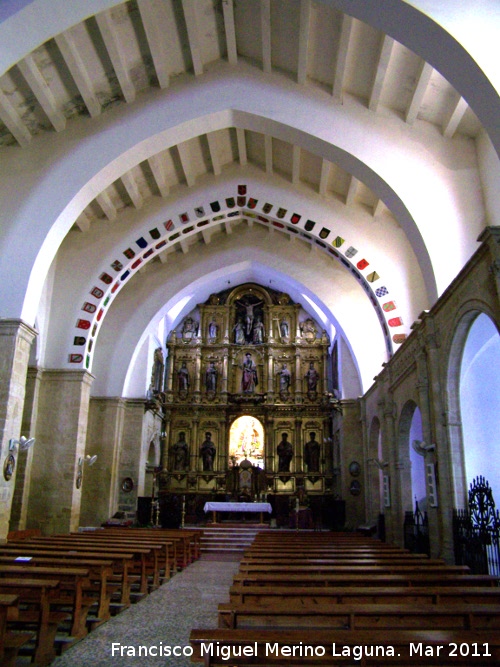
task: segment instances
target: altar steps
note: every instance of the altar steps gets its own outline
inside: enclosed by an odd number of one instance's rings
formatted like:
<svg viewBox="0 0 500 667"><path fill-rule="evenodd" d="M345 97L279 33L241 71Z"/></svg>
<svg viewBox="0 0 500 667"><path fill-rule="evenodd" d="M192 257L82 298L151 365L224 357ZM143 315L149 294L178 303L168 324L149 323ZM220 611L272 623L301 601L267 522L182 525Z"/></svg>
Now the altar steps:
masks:
<svg viewBox="0 0 500 667"><path fill-rule="evenodd" d="M219 555L233 555L239 558L243 553L252 543L257 533L261 530L269 530L265 527L256 525L242 526L240 524L232 526L207 525L203 527L203 535L201 539L201 558L205 557Z"/></svg>

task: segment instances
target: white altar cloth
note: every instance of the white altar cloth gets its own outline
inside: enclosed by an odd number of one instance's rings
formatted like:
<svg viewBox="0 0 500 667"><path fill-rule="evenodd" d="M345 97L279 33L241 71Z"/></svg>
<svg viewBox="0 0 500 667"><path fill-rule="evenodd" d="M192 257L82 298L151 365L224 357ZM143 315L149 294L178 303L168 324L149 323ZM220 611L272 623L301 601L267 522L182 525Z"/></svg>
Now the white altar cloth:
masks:
<svg viewBox="0 0 500 667"><path fill-rule="evenodd" d="M215 512L265 512L272 513L272 508L270 503L264 502L266 503L259 502L255 503L237 502L206 502L204 506L204 512L212 511Z"/></svg>

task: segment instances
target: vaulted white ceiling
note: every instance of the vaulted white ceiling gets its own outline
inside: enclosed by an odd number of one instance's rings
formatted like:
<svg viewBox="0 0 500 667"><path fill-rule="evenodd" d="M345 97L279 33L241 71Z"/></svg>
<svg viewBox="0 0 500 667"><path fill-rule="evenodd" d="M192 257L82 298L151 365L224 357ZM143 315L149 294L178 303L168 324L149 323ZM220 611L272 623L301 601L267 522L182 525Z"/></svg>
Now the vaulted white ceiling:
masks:
<svg viewBox="0 0 500 667"><path fill-rule="evenodd" d="M373 3L342 0L132 0L128 2L38 0L6 4L0 32L0 153L4 174L2 188L3 317L20 317L40 328L42 363L55 367L83 365L96 375L97 393L120 392L147 334L172 325L197 304L232 280L267 280L305 305L312 299L329 334L344 337L364 389L409 332L420 311L431 306L474 251L477 236L485 224L495 224L500 139L498 85L498 5L492 1L475 2L473 11L457 2ZM78 334L87 338L83 351L73 344ZM79 329L79 320L88 322L89 329Z"/></svg>

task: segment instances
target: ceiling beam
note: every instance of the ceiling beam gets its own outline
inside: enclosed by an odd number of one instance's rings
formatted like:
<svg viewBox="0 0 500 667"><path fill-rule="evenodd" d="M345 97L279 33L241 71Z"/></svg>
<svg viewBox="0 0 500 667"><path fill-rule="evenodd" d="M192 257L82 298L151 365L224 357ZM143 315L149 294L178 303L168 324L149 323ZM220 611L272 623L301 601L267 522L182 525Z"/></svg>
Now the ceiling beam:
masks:
<svg viewBox="0 0 500 667"><path fill-rule="evenodd" d="M271 19L270 0L260 0L261 28L262 53L263 71L270 73L272 69L271 62Z"/></svg>
<svg viewBox="0 0 500 667"><path fill-rule="evenodd" d="M265 151L265 170L267 174L273 174L273 156L272 143L272 139L271 135L264 135Z"/></svg>
<svg viewBox="0 0 500 667"><path fill-rule="evenodd" d="M226 234L231 235L233 230L232 229L231 223L229 220L225 220L227 221L224 221L224 229L225 227Z"/></svg>
<svg viewBox="0 0 500 667"><path fill-rule="evenodd" d="M320 181L319 188L319 194L324 197L327 193L327 187L330 174L331 164L328 160L323 159L322 162Z"/></svg>
<svg viewBox="0 0 500 667"><path fill-rule="evenodd" d="M237 140L239 157L239 161L241 166L246 166L247 162L247 155L245 135L245 130L241 128L236 129L237 136Z"/></svg>
<svg viewBox="0 0 500 667"><path fill-rule="evenodd" d="M307 82L307 61L310 37L310 24L311 4L311 0L301 0L300 9L300 21L299 40L298 59L297 82L302 85Z"/></svg>
<svg viewBox="0 0 500 667"><path fill-rule="evenodd" d="M48 118L57 132L62 131L66 125L66 120L63 114L59 110L55 99L51 91L34 60L32 56L28 55L16 64Z"/></svg>
<svg viewBox="0 0 500 667"><path fill-rule="evenodd" d="M381 215L385 208L385 205L382 199L378 199L375 205L374 205L372 214L374 218L379 216L380 215Z"/></svg>
<svg viewBox="0 0 500 667"><path fill-rule="evenodd" d="M12 104L0 87L0 118L18 143L23 147L27 146L31 140L31 134Z"/></svg>
<svg viewBox="0 0 500 667"><path fill-rule="evenodd" d="M410 103L406 113L405 120L409 125L413 125L418 115L420 109L430 80L432 75L433 69L431 65L425 61L422 61L418 72L416 86Z"/></svg>
<svg viewBox="0 0 500 667"><path fill-rule="evenodd" d="M162 197L167 197L169 194L169 185L167 179L167 174L164 162L162 160L158 154L152 156L148 159L148 163L154 178L159 191Z"/></svg>
<svg viewBox="0 0 500 667"><path fill-rule="evenodd" d="M234 13L233 0L223 0L222 4L225 30L227 54L229 64L233 65L237 65L237 54L236 37L234 17Z"/></svg>
<svg viewBox="0 0 500 667"><path fill-rule="evenodd" d="M346 14L343 14L340 36L337 50L332 95L335 102L342 102L342 96L343 86L346 69L347 60L349 45L354 19Z"/></svg>
<svg viewBox="0 0 500 667"><path fill-rule="evenodd" d="M75 222L76 226L80 229L80 231L84 233L89 231L91 225L90 220L84 211L82 211L80 215L78 217Z"/></svg>
<svg viewBox="0 0 500 667"><path fill-rule="evenodd" d="M443 133L444 137L449 138L453 137L454 134L468 107L467 103L463 97L459 97L453 106L453 107L443 125Z"/></svg>
<svg viewBox="0 0 500 667"><path fill-rule="evenodd" d="M186 142L183 142L177 145L179 156L184 173L187 185L190 187L194 186L195 182L195 177L190 167L190 162L189 151L188 153Z"/></svg>
<svg viewBox="0 0 500 667"><path fill-rule="evenodd" d="M141 194L136 180L131 171L129 171L122 174L121 179L124 186L135 208L137 209L141 208L144 202L143 198Z"/></svg>
<svg viewBox="0 0 500 667"><path fill-rule="evenodd" d="M350 181L347 194L345 203L348 206L352 205L355 196L359 185L359 180L352 175L350 177Z"/></svg>
<svg viewBox="0 0 500 667"><path fill-rule="evenodd" d="M211 234L209 230L210 229L202 229L201 232L202 237L205 244L205 245L209 245L211 241Z"/></svg>
<svg viewBox="0 0 500 667"><path fill-rule="evenodd" d="M190 248L189 247L189 243L188 245L187 239L182 239L178 241L183 254L188 254Z"/></svg>
<svg viewBox="0 0 500 667"><path fill-rule="evenodd" d="M68 30L54 37L57 45L66 64L91 117L95 117L101 114L101 105L98 100L94 90L92 82L84 62L79 52L71 30Z"/></svg>
<svg viewBox="0 0 500 667"><path fill-rule="evenodd" d="M114 26L110 11L106 10L95 15L95 17L105 45L126 102L133 102L135 98L136 92L127 68L124 54Z"/></svg>
<svg viewBox="0 0 500 667"><path fill-rule="evenodd" d="M109 194L104 189L96 198L97 202L101 208L105 216L111 221L116 220L117 216L117 212L116 208L113 203Z"/></svg>
<svg viewBox="0 0 500 667"><path fill-rule="evenodd" d="M301 154L301 150L300 146L293 144L292 163L292 184L297 185L300 181L300 168Z"/></svg>
<svg viewBox="0 0 500 667"><path fill-rule="evenodd" d="M221 173L221 167L219 155L217 135L213 132L211 132L206 135L211 159L213 172L215 176L219 176Z"/></svg>
<svg viewBox="0 0 500 667"><path fill-rule="evenodd" d="M203 74L203 65L201 57L200 46L199 30L196 11L195 0L182 0L182 4L183 8L187 31L193 66L194 72L196 76Z"/></svg>
<svg viewBox="0 0 500 667"><path fill-rule="evenodd" d="M159 20L155 10L158 5L155 0L138 0L138 6L155 69L160 87L166 89L169 85L169 72L168 67L169 63L168 50L168 40L163 30L163 26Z"/></svg>
<svg viewBox="0 0 500 667"><path fill-rule="evenodd" d="M376 71L368 106L370 110L377 111L379 105L384 83L386 77L394 43L394 39L385 34L382 39Z"/></svg>

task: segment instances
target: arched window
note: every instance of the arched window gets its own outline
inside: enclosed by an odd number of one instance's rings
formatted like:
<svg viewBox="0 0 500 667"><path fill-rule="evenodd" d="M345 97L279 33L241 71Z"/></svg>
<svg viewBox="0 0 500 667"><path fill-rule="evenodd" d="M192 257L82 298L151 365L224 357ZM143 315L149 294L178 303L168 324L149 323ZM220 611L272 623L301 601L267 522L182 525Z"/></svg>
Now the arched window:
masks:
<svg viewBox="0 0 500 667"><path fill-rule="evenodd" d="M474 321L469 330L463 352L460 371L460 409L461 415L467 486L479 475L484 476L488 481L495 497L496 502L500 504L500 372L500 336L493 321L483 312Z"/></svg>
<svg viewBox="0 0 500 667"><path fill-rule="evenodd" d="M424 458L411 446L410 449L411 473L412 497L414 501L418 501L419 508L422 512L427 509L427 504L425 478ZM422 424L420 409L416 407L411 420L409 440L411 445L415 440L423 441Z"/></svg>

